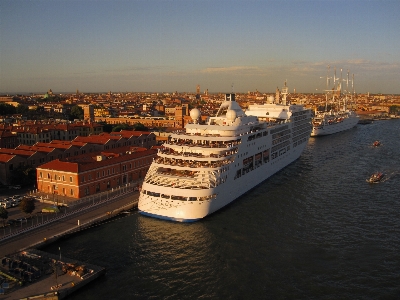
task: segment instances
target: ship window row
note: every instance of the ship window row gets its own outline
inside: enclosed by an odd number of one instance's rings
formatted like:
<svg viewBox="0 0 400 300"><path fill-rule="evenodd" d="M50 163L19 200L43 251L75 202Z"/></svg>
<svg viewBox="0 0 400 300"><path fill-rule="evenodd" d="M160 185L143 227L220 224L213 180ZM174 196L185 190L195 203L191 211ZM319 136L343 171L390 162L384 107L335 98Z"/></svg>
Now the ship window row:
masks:
<svg viewBox="0 0 400 300"><path fill-rule="evenodd" d="M285 130L289 129L288 125L286 125L281 127L273 129L270 130L271 134L274 134L282 131Z"/></svg>
<svg viewBox="0 0 400 300"><path fill-rule="evenodd" d="M293 137L297 136L305 132L308 132L310 129L310 124L307 124L307 126L303 126L299 129L296 129L293 133Z"/></svg>
<svg viewBox="0 0 400 300"><path fill-rule="evenodd" d="M309 129L305 129L300 132L298 132L298 134L294 136L293 135L292 141L296 141L297 140L301 137L306 136L304 135L308 135L310 134L310 130Z"/></svg>
<svg viewBox="0 0 400 300"><path fill-rule="evenodd" d="M184 139L170 138L166 144L169 145L179 146L186 147L205 147L224 148L228 148L236 146L240 144L242 139L238 139L229 141L216 141L202 140Z"/></svg>
<svg viewBox="0 0 400 300"><path fill-rule="evenodd" d="M271 152L274 152L278 150L287 146L288 145L290 145L290 140L288 140L280 144L273 147L272 146Z"/></svg>
<svg viewBox="0 0 400 300"><path fill-rule="evenodd" d="M307 124L310 124L311 123L310 120L306 119L308 120L306 120L300 122L296 122L294 128Z"/></svg>
<svg viewBox="0 0 400 300"><path fill-rule="evenodd" d="M255 140L253 139L261 138L263 136L261 132L259 133L255 134L257 135L252 135L248 137L248 141Z"/></svg>
<svg viewBox="0 0 400 300"><path fill-rule="evenodd" d="M270 158L269 153L269 149L262 152L260 152L254 155L255 156L248 157L243 160L243 166L242 168L237 170L234 179L236 179L259 167L264 163L264 164L269 162Z"/></svg>
<svg viewBox="0 0 400 300"><path fill-rule="evenodd" d="M311 126L310 122L305 122L307 123L300 124L294 128L293 132L294 132L299 129L305 128L309 128L310 124Z"/></svg>
<svg viewBox="0 0 400 300"><path fill-rule="evenodd" d="M230 168L224 168L224 169L207 172L197 172L196 176L183 175L183 178L179 178L165 177L163 174L151 172L151 176L146 176L145 182L151 184L162 186L179 188L184 189L207 189L215 187L223 183L227 180L227 175L222 174ZM180 176L175 174L174 174L174 176ZM191 176L192 178L188 180Z"/></svg>
<svg viewBox="0 0 400 300"><path fill-rule="evenodd" d="M303 115L307 114L309 110L301 110L303 111L298 111L293 113L293 115L297 115L295 116L299 115Z"/></svg>
<svg viewBox="0 0 400 300"><path fill-rule="evenodd" d="M308 136L310 134L308 131L304 133L294 138L293 137L293 142L298 142L298 141L303 139L303 138Z"/></svg>
<svg viewBox="0 0 400 300"><path fill-rule="evenodd" d="M293 147L295 147L301 144L302 144L302 143L307 141L307 137L306 137L302 138L302 139L298 141L293 143Z"/></svg>
<svg viewBox="0 0 400 300"><path fill-rule="evenodd" d="M310 128L310 124L305 124L307 125L301 126L299 127L294 130L293 131L293 136L296 136L305 131L308 131Z"/></svg>
<svg viewBox="0 0 400 300"><path fill-rule="evenodd" d="M290 150L290 145L289 145L285 148L283 148L272 153L271 158L272 160L280 156L285 154L286 152Z"/></svg>
<svg viewBox="0 0 400 300"><path fill-rule="evenodd" d="M290 139L290 135L288 133L288 135L281 137L272 141L272 145L275 145L287 140Z"/></svg>
<svg viewBox="0 0 400 300"><path fill-rule="evenodd" d="M195 197L191 196L189 197L185 196L171 195L158 193L144 190L143 193L150 196L155 197L159 197L165 199L175 200L182 201L205 201L209 200L216 199L217 195L217 194L208 195L208 196Z"/></svg>
<svg viewBox="0 0 400 300"><path fill-rule="evenodd" d="M201 173L204 174L204 172L200 171L186 170L175 169L167 168L163 168L161 167L156 170L157 175L158 174L167 175L183 177L195 177ZM221 164L219 169L212 171L218 173L223 173L229 170L229 166L222 167L223 165Z"/></svg>
<svg viewBox="0 0 400 300"><path fill-rule="evenodd" d="M279 133L276 133L272 135L272 139L276 139L277 138L285 135L290 134L291 130L289 129L284 131L283 131Z"/></svg>
<svg viewBox="0 0 400 300"><path fill-rule="evenodd" d="M177 156L201 158L212 157L218 158L225 157L232 155L238 152L238 148L234 148L228 151L224 151L217 153L211 153L208 155L204 155L204 153L190 152L181 152L175 151L169 148L168 149L160 150L159 153L164 154ZM179 160L181 159L174 158L158 157L155 161L155 162L160 163L165 163L170 164L170 161Z"/></svg>
<svg viewBox="0 0 400 300"><path fill-rule="evenodd" d="M190 161L179 159L160 158L156 160L157 163L162 164L173 166L183 167L194 168L204 168L202 167L218 168L228 164L231 162L231 158L227 159L209 162L207 161Z"/></svg>

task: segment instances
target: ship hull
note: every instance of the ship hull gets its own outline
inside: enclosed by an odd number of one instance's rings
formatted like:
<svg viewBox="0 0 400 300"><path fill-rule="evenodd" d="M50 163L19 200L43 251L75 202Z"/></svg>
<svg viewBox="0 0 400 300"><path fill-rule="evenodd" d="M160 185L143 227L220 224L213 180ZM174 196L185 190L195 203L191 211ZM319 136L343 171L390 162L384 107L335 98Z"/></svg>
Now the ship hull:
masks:
<svg viewBox="0 0 400 300"><path fill-rule="evenodd" d="M318 126L314 126L311 133L311 136L315 137L316 136L320 136L329 135L337 133L348 130L356 126L359 120L359 116L351 116L353 117L345 118L342 122L331 124L326 124Z"/></svg>
<svg viewBox="0 0 400 300"><path fill-rule="evenodd" d="M138 208L140 214L161 219L182 222L192 222L197 221L219 210L232 202L255 187L260 184L271 176L299 158L308 140L307 140L288 151L252 170L239 178L234 179L234 174L230 174L227 181L223 184L212 189L204 190L194 190L195 193L202 193L205 195L218 194L217 198L206 201L190 201L170 200L166 201L159 199L155 199L151 196L141 195ZM141 187L145 190L153 190L157 191L160 187L146 183ZM163 188L162 191L168 194L168 188Z"/></svg>

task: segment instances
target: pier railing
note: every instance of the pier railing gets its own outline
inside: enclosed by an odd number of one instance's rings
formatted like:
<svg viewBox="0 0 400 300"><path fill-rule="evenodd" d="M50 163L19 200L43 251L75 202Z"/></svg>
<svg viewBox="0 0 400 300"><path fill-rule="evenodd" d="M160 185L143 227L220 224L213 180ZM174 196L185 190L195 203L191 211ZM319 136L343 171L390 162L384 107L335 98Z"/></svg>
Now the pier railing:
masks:
<svg viewBox="0 0 400 300"><path fill-rule="evenodd" d="M71 201L60 202L57 204L61 207L59 212L49 213L45 213L39 212L33 215L29 219L26 218L18 224L16 226L12 225L0 229L0 242L10 239L16 236L36 229L42 227L59 220L79 213L85 211L89 211L107 203L117 201L120 197L129 195L138 190L139 182L135 182L133 183L124 185L111 190ZM46 197L39 193L30 193L30 195L35 197L39 201L46 203L57 205L53 200ZM81 224L78 228L83 226L85 224Z"/></svg>

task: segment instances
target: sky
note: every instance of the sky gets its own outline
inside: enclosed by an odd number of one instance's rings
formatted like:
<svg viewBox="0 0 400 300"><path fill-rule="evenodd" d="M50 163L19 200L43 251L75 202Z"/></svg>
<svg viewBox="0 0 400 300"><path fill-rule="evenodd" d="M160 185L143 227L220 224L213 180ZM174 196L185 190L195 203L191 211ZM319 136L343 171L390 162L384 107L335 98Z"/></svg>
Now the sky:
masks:
<svg viewBox="0 0 400 300"><path fill-rule="evenodd" d="M286 80L290 92L306 93L323 92L327 87L327 77L332 77L329 81L329 88L333 87L334 68L338 84L342 77L342 89L350 92L367 93L400 94L400 0L392 0L162 0L0 0L0 93L44 93L50 89L55 93L80 92L86 93L109 92L196 92L196 86L200 85L201 92L238 92L259 91L265 93L274 92L277 87L281 88ZM346 81L348 71L350 80L354 73L354 83Z"/></svg>

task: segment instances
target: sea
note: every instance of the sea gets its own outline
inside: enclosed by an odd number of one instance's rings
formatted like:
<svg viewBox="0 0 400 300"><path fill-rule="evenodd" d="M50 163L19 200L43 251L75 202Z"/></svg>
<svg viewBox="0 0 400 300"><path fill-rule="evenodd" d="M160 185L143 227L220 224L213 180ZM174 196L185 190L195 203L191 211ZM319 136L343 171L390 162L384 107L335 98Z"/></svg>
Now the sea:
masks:
<svg viewBox="0 0 400 300"><path fill-rule="evenodd" d="M53 244L42 250L107 268L107 274L72 294L68 299L294 299L400 299L400 119L373 122L367 125L358 125L353 129L330 136L310 138L305 150L299 159L223 209L195 223L178 223L155 219L132 212ZM371 184L366 181L373 172L385 172L384 180L376 184ZM380 147L372 147L375 140L382 142Z"/></svg>

